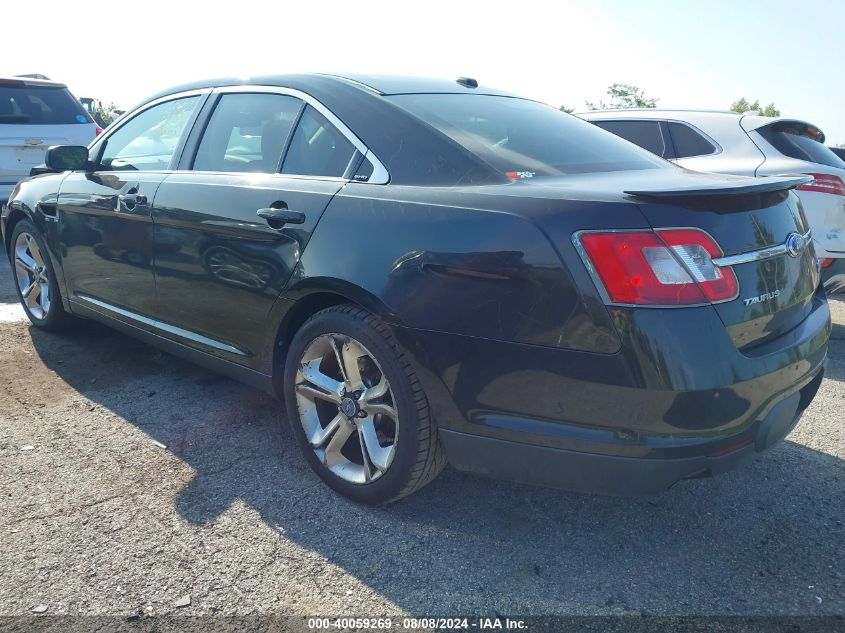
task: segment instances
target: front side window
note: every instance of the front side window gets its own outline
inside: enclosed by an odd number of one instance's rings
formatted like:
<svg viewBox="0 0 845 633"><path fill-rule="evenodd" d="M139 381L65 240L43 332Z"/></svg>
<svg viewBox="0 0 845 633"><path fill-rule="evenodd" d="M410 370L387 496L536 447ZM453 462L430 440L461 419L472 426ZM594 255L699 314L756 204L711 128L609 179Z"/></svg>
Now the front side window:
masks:
<svg viewBox="0 0 845 633"><path fill-rule="evenodd" d="M355 148L345 136L321 114L311 106L307 106L297 126L284 161L282 172L288 174L333 177L343 177L355 153Z"/></svg>
<svg viewBox="0 0 845 633"><path fill-rule="evenodd" d="M518 98L474 94L405 94L385 97L471 152L504 174L518 174L523 178L527 172L533 176L556 176L568 174L667 167L662 160L583 120L540 103Z"/></svg>
<svg viewBox="0 0 845 633"><path fill-rule="evenodd" d="M0 85L0 124L46 125L67 124L89 124L93 121L79 102L63 87L25 85Z"/></svg>
<svg viewBox="0 0 845 633"><path fill-rule="evenodd" d="M255 172L274 173L278 171L287 139L303 104L301 100L288 95L253 93L224 94L216 106L202 137L193 165L193 170L232 172Z"/></svg>
<svg viewBox="0 0 845 633"><path fill-rule="evenodd" d="M162 103L149 108L130 119L106 139L100 160L100 170L163 170L168 169L180 140L199 102L199 96L191 96Z"/></svg>

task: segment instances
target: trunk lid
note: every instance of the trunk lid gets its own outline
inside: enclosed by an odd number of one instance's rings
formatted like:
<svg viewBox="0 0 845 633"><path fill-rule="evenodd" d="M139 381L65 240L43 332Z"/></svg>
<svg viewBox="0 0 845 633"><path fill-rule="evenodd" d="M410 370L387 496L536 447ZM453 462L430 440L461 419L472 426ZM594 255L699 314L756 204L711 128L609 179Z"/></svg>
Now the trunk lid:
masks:
<svg viewBox="0 0 845 633"><path fill-rule="evenodd" d="M812 309L812 302L819 280L819 271L809 234L809 226L797 198L788 190L809 181L806 177L750 178L728 178L707 174L687 174L676 183L643 183L626 189L653 228L676 227L695 227L708 232L724 251L724 264L730 263L739 283L739 295L735 300L714 304L715 308L737 347L745 350L787 333L803 321Z"/></svg>

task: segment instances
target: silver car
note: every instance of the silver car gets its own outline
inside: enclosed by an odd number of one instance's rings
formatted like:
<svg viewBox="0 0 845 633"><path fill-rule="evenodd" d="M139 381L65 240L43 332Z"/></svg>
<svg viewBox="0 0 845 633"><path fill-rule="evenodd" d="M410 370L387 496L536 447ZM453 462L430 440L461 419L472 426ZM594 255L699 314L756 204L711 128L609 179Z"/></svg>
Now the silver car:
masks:
<svg viewBox="0 0 845 633"><path fill-rule="evenodd" d="M101 130L64 84L47 80L24 77L0 77L0 206L8 199L15 185L21 180L29 176L31 168L43 163L47 148L53 145L88 145Z"/></svg>
<svg viewBox="0 0 845 633"><path fill-rule="evenodd" d="M802 173L813 176L813 181L796 189L813 232L814 245L824 271L825 286L829 292L845 291L845 162L824 144L825 136L819 128L806 121L782 117L764 117L754 113L684 110L632 109L583 112L578 116L684 167L697 171L762 176Z"/></svg>

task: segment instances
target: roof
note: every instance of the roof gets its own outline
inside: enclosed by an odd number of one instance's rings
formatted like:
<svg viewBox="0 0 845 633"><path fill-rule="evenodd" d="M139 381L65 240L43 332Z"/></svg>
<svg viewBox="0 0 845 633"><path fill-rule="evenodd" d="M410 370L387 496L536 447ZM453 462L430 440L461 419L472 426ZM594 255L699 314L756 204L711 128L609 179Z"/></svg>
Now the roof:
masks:
<svg viewBox="0 0 845 633"><path fill-rule="evenodd" d="M516 96L511 93L481 85L475 88L470 88L453 80L385 75L343 74L312 73L314 74L303 74L269 75L244 78L239 77L210 78L176 86L160 92L145 101L188 90L228 86L247 85L276 86L297 89L307 92L306 86L318 83L325 87L332 84L352 87L370 94L385 95L429 93L464 93L506 96Z"/></svg>
<svg viewBox="0 0 845 633"><path fill-rule="evenodd" d="M705 121L713 122L727 120L738 121L741 127L747 132L754 131L777 122L805 125L815 128L819 132L819 141L824 142L825 137L823 132L814 124L806 120L789 117L769 117L760 115L756 110L743 113L731 111L665 109L647 108L625 109L590 111L575 114L588 121L626 119L666 119L683 121L697 125L701 124Z"/></svg>
<svg viewBox="0 0 845 633"><path fill-rule="evenodd" d="M17 83L29 86L58 87L62 88L67 86L64 83L24 76L0 76L0 84L4 83L11 84Z"/></svg>
<svg viewBox="0 0 845 633"><path fill-rule="evenodd" d="M685 109L684 109L631 108L623 109L609 109L593 110L582 112L573 113L582 118L613 118L617 117L628 118L629 114L634 114L648 118L664 118L668 115L676 114L680 115L692 113L701 114L724 115L735 117L739 117L743 114L728 110Z"/></svg>
<svg viewBox="0 0 845 633"><path fill-rule="evenodd" d="M457 79L451 80L446 79L382 75L342 74L344 75L323 75L355 83L383 95L431 93L467 93L506 96L515 96L510 93L479 84L476 88L471 88L459 83Z"/></svg>

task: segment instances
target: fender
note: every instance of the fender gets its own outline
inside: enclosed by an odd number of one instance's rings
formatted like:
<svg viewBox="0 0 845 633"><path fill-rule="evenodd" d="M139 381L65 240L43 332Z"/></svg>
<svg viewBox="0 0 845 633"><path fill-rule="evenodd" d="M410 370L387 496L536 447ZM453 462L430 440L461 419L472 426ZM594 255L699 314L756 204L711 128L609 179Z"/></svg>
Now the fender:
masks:
<svg viewBox="0 0 845 633"><path fill-rule="evenodd" d="M515 201L507 196L494 196L480 188L471 188L441 196L435 191L409 187L349 184L328 205L287 286L283 299L298 301L304 289L315 286L339 292L364 305L368 301L383 320L403 327L510 342L568 348L595 347L596 336L585 342L583 332L572 331L585 309L581 292L544 231L529 216L508 211ZM519 202L545 209L556 202L539 199L526 199ZM604 348L585 351L615 351L610 335Z"/></svg>

